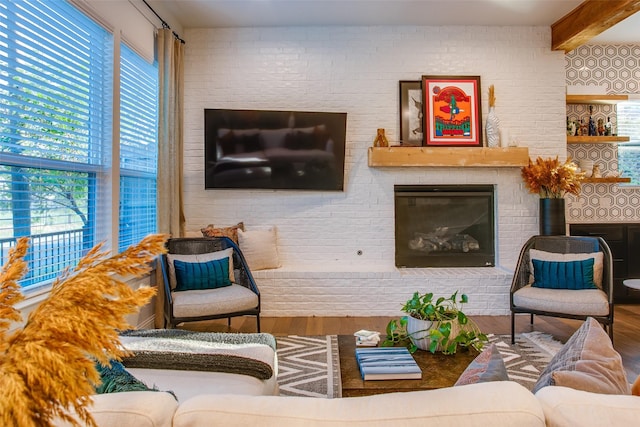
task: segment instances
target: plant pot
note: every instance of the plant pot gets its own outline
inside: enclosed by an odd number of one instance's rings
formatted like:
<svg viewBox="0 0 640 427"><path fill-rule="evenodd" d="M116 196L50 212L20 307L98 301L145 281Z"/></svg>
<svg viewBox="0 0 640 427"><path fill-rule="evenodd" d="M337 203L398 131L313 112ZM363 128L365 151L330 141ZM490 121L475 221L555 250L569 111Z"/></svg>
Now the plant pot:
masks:
<svg viewBox="0 0 640 427"><path fill-rule="evenodd" d="M439 328L442 321L432 321L417 319L408 315L407 320L407 324L406 328L412 342L421 350L429 351L431 341L430 336L430 330ZM451 322L451 332L450 337L456 337L460 331L460 325L456 319L447 322ZM441 345L437 345L436 352L442 351Z"/></svg>
<svg viewBox="0 0 640 427"><path fill-rule="evenodd" d="M565 199L561 198L541 198L539 206L539 235L566 235L565 206Z"/></svg>

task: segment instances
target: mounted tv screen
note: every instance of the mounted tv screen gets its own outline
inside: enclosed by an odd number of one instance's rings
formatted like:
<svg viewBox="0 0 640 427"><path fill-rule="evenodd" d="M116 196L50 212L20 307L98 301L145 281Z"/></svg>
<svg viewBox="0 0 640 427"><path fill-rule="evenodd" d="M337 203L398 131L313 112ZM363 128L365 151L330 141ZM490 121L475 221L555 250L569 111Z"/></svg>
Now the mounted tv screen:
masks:
<svg viewBox="0 0 640 427"><path fill-rule="evenodd" d="M205 109L205 189L237 188L256 189L281 189L343 191L344 181L346 122L346 113L248 110Z"/></svg>

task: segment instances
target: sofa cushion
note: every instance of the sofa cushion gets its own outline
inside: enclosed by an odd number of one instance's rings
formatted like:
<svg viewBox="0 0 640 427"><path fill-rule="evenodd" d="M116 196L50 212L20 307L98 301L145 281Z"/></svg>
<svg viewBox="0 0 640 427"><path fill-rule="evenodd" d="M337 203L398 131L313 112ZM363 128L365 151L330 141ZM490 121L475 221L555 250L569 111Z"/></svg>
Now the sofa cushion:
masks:
<svg viewBox="0 0 640 427"><path fill-rule="evenodd" d="M627 380L621 357L615 350L608 336L601 325L594 319L589 317L552 359L540 376L532 391L534 393L546 386L563 386L596 393L609 394L630 394L630 389Z"/></svg>
<svg viewBox="0 0 640 427"><path fill-rule="evenodd" d="M535 394L542 407L547 419L547 426L554 427L577 427L632 426L637 425L640 418L640 398L628 395L607 395L583 391L565 387L557 386L553 387L544 387Z"/></svg>
<svg viewBox="0 0 640 427"><path fill-rule="evenodd" d="M89 410L98 426L103 427L115 426L156 427L171 427L173 423L173 416L179 404L171 394L163 392L132 391L127 392L103 394L91 396L92 402ZM53 422L56 427L71 427L70 423L57 419Z"/></svg>
<svg viewBox="0 0 640 427"><path fill-rule="evenodd" d="M579 261L587 259L594 259L594 282L597 287L602 288L603 272L604 255L602 252L584 253L556 253L543 251L535 249L531 249L529 252L530 260L530 272L534 271L532 260L536 259L544 261ZM530 279L530 283L534 281L533 276Z"/></svg>
<svg viewBox="0 0 640 427"><path fill-rule="evenodd" d="M491 343L491 346L482 351L469 365L457 380L454 386L494 381L507 381L509 378L503 359L496 345Z"/></svg>
<svg viewBox="0 0 640 427"><path fill-rule="evenodd" d="M534 280L532 287L556 289L570 289L574 290L587 289L595 289L596 287L593 279L594 275L594 261L592 257L581 261L545 261L534 259L532 261L534 269Z"/></svg>
<svg viewBox="0 0 640 427"><path fill-rule="evenodd" d="M277 234L276 227L271 227L264 230L249 230L245 231L239 230L238 233L239 246L244 256L251 271L257 271L267 269L272 269L279 268L281 265L277 248Z"/></svg>
<svg viewBox="0 0 640 427"><path fill-rule="evenodd" d="M199 262L191 263L178 260L174 260L174 265L176 276L176 286L175 291L211 289L219 288L232 285L229 276L229 258L222 258L224 259L213 260L205 262Z"/></svg>
<svg viewBox="0 0 640 427"><path fill-rule="evenodd" d="M175 289L177 284L174 261L179 261L191 263L199 262L199 263L222 259L228 259L229 263L229 280L235 283L233 259L233 248L228 248L224 250L208 253L192 255L166 254L167 260L169 281L171 289Z"/></svg>
<svg viewBox="0 0 640 427"><path fill-rule="evenodd" d="M446 427L451 426L480 427L493 426L544 427L545 423L544 413L536 398L523 386L511 381L502 381L404 393L392 393L361 397L334 399L322 399L294 396L257 396L203 395L197 396L182 403L174 416L174 427L201 426L251 426L272 427L295 426L315 427L326 426L387 427L405 425Z"/></svg>

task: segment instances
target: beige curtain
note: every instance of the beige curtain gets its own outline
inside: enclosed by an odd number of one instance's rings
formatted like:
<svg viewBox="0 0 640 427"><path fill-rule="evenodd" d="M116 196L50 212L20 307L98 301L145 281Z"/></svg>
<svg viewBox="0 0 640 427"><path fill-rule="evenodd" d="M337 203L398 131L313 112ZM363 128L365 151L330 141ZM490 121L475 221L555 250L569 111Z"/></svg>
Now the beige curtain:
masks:
<svg viewBox="0 0 640 427"><path fill-rule="evenodd" d="M158 29L157 34L156 47L157 51L159 80L159 121L158 154L157 201L157 211L158 231L176 237L184 236L185 222L183 204L183 107L184 75L184 43L175 38L171 29ZM157 275L158 292L156 300L155 321L156 327L163 327L163 305L164 299L163 284L160 269L156 269Z"/></svg>

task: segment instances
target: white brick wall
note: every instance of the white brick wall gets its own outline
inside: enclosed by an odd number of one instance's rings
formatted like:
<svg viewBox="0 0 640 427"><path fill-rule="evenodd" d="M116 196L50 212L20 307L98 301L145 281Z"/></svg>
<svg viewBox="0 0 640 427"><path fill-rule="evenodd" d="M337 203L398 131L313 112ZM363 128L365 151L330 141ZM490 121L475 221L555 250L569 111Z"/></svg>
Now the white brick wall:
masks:
<svg viewBox="0 0 640 427"><path fill-rule="evenodd" d="M286 267L276 272L256 272L266 315L395 315L401 303L415 290L429 290L446 295L459 288L470 296L469 312L504 315L508 310L509 269L513 268L522 243L537 231L537 196L526 194L517 168L368 168L367 149L372 144L377 128L384 128L391 142L398 139L398 80L419 80L422 74L481 75L483 116L488 112L487 86L496 85L496 113L513 138L530 149L530 156L565 156L565 74L563 53L550 51L550 29L541 27L322 27L300 28L197 29L186 30L185 93L185 203L187 230L197 230L210 222L222 227L243 221L248 228L270 225L278 226L280 255ZM203 109L226 108L348 112L345 192L314 192L258 190L204 190ZM422 268L417 275L395 269L394 262L393 184L497 184L498 268L436 271Z"/></svg>

